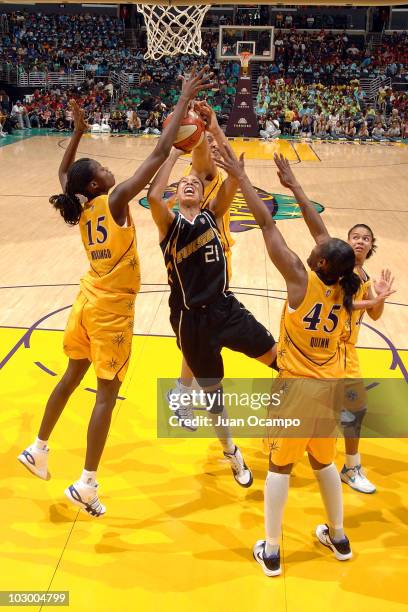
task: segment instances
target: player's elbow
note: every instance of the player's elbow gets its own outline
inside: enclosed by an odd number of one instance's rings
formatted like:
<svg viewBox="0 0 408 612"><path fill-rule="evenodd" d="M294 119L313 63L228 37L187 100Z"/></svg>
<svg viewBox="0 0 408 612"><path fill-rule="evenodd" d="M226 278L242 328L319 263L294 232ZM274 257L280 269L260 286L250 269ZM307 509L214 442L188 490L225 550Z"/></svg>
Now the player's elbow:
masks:
<svg viewBox="0 0 408 612"><path fill-rule="evenodd" d="M151 210L160 203L160 198L156 197L158 196L153 193L155 192L151 193L148 192L147 196L147 200L150 208Z"/></svg>
<svg viewBox="0 0 408 612"><path fill-rule="evenodd" d="M367 313L368 315L373 321L377 321L381 317L382 313L382 311L378 311L374 309L367 309Z"/></svg>
<svg viewBox="0 0 408 612"><path fill-rule="evenodd" d="M260 220L259 226L262 232L266 234L267 234L274 230L275 228L275 222L272 217L268 215L269 216L267 216Z"/></svg>

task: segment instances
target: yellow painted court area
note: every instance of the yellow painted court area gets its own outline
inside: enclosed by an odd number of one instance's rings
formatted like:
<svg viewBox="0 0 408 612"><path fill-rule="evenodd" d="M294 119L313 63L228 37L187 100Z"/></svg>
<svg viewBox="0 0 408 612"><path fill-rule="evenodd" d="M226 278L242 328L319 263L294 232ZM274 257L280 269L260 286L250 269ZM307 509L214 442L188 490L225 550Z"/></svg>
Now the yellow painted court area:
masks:
<svg viewBox="0 0 408 612"><path fill-rule="evenodd" d="M132 602L140 609L152 612L163 607L170 610L195 610L219 609L221 594L233 608L260 610L273 604L273 609L297 612L302 592L302 610L326 610L332 601L345 608L355 606L362 610L402 612L407 602L403 581L404 550L402 544L406 527L400 510L407 498L406 440L365 440L362 445L367 469L374 474L380 492L368 499L344 488L346 527L356 555L352 563L339 563L317 545L311 532L324 515L316 483L306 460L297 466L292 480L281 545L284 573L280 579L266 579L251 559L251 546L263 534L263 483L267 462L260 440L241 440L241 446L256 478L253 487L247 491L237 488L214 440L156 440L155 398L158 354L162 377L177 377L180 357L173 338L144 336L134 337L132 366L120 393L125 399L119 401L99 476L108 514L97 522L65 504L63 489L82 468L85 432L95 396L84 388L96 388L92 368L71 400L52 438L50 463L51 481L45 482L30 476L15 459L27 439L27 432L35 431L45 402L56 380L36 365L38 361L59 375L65 367L61 331L35 330L31 336L29 349L21 345L0 373L4 408L0 417L3 444L8 448L1 463L1 520L3 527L1 588L47 590L70 590L70 609L80 611L88 607L91 596L93 609L105 612L135 609ZM225 350L226 375L265 377L264 366ZM366 375L390 376L390 352L366 349L360 352ZM25 329L1 329L1 346L11 350L24 335ZM337 459L341 468L342 452Z"/></svg>
<svg viewBox="0 0 408 612"><path fill-rule="evenodd" d="M317 484L306 457L295 467L284 518L281 546L283 576L268 579L252 558L252 545L263 536L263 486L268 465L261 439L243 439L238 441L255 476L250 490L238 487L215 439L158 439L156 432L157 377L177 379L181 360L170 324L165 268L149 210L139 205L145 190L130 204L136 226L143 287L137 299L132 358L115 411L107 445L98 474L101 501L107 506L107 515L96 521L65 502L64 488L78 478L83 468L87 425L94 404L96 379L91 368L72 397L50 441L50 480L45 482L29 474L15 457L35 438L47 398L67 365L62 349L63 329L87 264L77 228L67 227L48 203L49 194L58 193L57 169L68 141L62 136L41 136L0 148L0 258L3 264L0 286L0 374L1 406L0 519L1 529L0 590L69 590L71 610L167 612L266 612L325 612L329 610L368 612L404 612L408 603L406 584L408 479L406 439L362 439L361 452L367 475L378 487L375 495L362 495L343 485L346 529L355 555L350 562L340 563L314 539L313 531L325 516ZM408 379L408 280L403 255L406 251L408 147L404 146L356 145L235 139L231 144L238 153L245 150L248 176L260 190L281 196L278 224L289 246L305 261L314 245L294 203L284 200L290 193L280 185L272 159L274 152L282 152L294 165L296 175L310 198L323 206L322 215L332 235L345 238L353 223L369 223L377 237L378 251L366 264L370 276L377 279L383 267L392 268L398 292L388 300L383 317L376 323L365 317L359 338L359 355L365 377ZM269 260L260 230L254 228L244 207L236 205L231 285L239 300L278 338L281 310L286 296L283 279ZM78 157L92 157L111 169L118 182L128 178L153 149L155 137L86 137L80 144ZM224 351L226 377L269 377L272 370L239 354ZM169 182L180 179L190 159L179 159ZM337 467L344 465L343 441L338 441Z"/></svg>
<svg viewBox="0 0 408 612"><path fill-rule="evenodd" d="M270 160L274 153L282 153L285 157L291 161L318 161L318 157L310 144L301 142L295 143L284 140L278 140L270 142L266 142L256 139L250 139L234 138L230 143L234 151L239 155L244 151L246 160Z"/></svg>

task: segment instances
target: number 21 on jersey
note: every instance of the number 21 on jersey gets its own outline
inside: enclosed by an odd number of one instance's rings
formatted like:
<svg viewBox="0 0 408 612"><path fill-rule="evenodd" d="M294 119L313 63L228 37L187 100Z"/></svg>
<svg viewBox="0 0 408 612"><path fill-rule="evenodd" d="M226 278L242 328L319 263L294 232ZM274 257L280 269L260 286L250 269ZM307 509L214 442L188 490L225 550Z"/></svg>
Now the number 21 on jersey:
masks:
<svg viewBox="0 0 408 612"><path fill-rule="evenodd" d="M205 250L205 259L206 263L213 263L211 262L219 261L219 256L218 245L206 245Z"/></svg>

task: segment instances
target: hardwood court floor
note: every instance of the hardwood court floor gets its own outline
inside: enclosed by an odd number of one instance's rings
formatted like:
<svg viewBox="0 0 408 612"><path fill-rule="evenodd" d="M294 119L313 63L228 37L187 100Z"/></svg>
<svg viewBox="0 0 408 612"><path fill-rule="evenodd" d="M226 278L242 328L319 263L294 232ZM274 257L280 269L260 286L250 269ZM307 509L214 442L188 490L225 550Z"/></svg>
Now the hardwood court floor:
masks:
<svg viewBox="0 0 408 612"><path fill-rule="evenodd" d="M99 476L102 497L107 506L108 515L97 522L72 509L64 500L63 490L82 470L87 423L94 399L95 378L91 369L62 416L51 442L50 482L43 482L26 473L14 457L34 438L45 402L66 362L61 349L63 327L86 265L77 228L66 227L46 199L58 190L57 169L67 141L63 136L34 137L0 148L1 279L0 342L1 423L3 459L0 465L2 544L0 590L70 590L70 609L80 612L88 605L101 612L141 609L151 612L165 606L168 610L208 609L263 610L271 606L279 612L351 609L400 612L408 602L402 569L407 550L406 517L407 494L406 439L375 439L362 441L364 463L379 492L369 497L344 488L346 528L356 555L350 563L339 563L313 542L312 530L325 518L316 485L305 460L297 466L292 480L282 539L283 576L268 580L252 560L251 547L263 534L263 484L267 463L260 440L242 440L241 444L256 479L248 492L236 486L214 440L156 440L156 378L177 377L180 359L168 321L167 290L164 267L149 212L135 200L132 210L137 226L143 286L137 301L132 361L122 389ZM372 226L380 248L367 267L374 278L385 265L395 271L398 293L389 300L383 320L374 323L366 319L359 339L364 376L408 378L407 328L408 284L404 261L407 229L407 147L371 145L265 143L234 141L236 151L245 150L249 175L257 187L277 196L279 225L290 246L305 259L313 244L295 207L278 181L270 156L277 149L289 156L310 198L326 207L322 213L333 235L345 237L349 227L359 221ZM277 337L285 284L267 258L259 229L235 232L232 285L241 299ZM109 166L119 182L130 175L152 149L154 138L85 137L79 150ZM266 377L264 366L226 350L226 376ZM233 223L235 230L247 229L251 222L239 198L234 206ZM179 160L172 179L179 177L189 160ZM342 466L343 446L340 440L337 464Z"/></svg>

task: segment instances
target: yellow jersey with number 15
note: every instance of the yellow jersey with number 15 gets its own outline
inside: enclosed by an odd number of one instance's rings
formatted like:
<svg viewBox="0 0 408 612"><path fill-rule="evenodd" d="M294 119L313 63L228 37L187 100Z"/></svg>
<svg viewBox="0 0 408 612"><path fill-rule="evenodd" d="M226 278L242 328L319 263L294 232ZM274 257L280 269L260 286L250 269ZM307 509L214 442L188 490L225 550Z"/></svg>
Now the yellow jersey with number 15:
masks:
<svg viewBox="0 0 408 612"><path fill-rule="evenodd" d="M83 243L90 265L90 269L80 281L81 290L86 298L99 309L120 315L133 316L135 297L140 288L140 265L137 251L135 227L128 211L127 224L123 227L118 225L111 214L109 206L108 195L101 195L88 202L84 206L79 224Z"/></svg>
<svg viewBox="0 0 408 612"><path fill-rule="evenodd" d="M281 377L334 378L341 378L344 373L344 365L341 360L340 341L348 315L343 305L343 291L339 284L327 285L319 278L315 272L309 271L308 276L308 283L306 293L302 303L293 311L286 302L282 313L280 335L278 346L278 365Z"/></svg>

